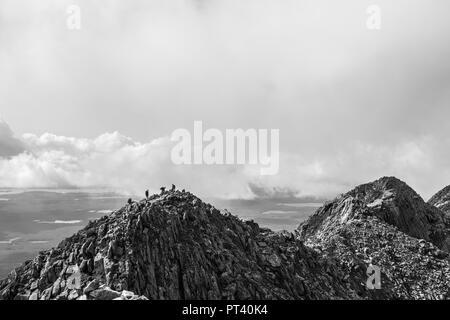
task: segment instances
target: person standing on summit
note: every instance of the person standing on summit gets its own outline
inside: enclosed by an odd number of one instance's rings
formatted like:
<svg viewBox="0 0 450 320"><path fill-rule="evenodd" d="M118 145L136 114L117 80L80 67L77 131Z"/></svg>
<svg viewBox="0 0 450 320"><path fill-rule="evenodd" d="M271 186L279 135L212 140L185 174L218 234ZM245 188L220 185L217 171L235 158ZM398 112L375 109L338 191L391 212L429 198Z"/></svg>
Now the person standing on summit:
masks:
<svg viewBox="0 0 450 320"><path fill-rule="evenodd" d="M129 198L127 202L126 210L128 214L132 209L133 207L133 202L132 198Z"/></svg>

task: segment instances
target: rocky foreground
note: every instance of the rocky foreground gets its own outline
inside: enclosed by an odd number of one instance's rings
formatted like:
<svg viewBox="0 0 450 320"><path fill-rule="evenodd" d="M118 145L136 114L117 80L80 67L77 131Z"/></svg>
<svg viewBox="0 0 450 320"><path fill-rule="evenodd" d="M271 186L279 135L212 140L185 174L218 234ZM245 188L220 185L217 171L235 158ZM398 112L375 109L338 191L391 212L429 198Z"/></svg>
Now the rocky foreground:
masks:
<svg viewBox="0 0 450 320"><path fill-rule="evenodd" d="M252 221L243 221L227 212L223 213L188 192L172 190L129 204L107 216L91 222L83 230L61 242L57 248L42 252L34 259L17 268L4 280L0 281L0 299L49 300L111 300L164 299L450 299L450 262L448 253L450 245L450 218L431 203L426 203L406 184L394 178L383 178L372 183L360 186L325 205L299 227L297 233L275 232L260 227ZM382 273L380 289L367 288L367 268L371 265L379 266Z"/></svg>

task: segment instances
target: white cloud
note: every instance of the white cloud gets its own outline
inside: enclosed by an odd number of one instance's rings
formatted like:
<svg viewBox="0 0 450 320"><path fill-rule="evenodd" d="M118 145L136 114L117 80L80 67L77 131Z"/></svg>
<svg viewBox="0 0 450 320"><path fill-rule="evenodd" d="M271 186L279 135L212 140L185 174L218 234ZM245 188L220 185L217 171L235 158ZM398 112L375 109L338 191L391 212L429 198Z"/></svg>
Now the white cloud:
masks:
<svg viewBox="0 0 450 320"><path fill-rule="evenodd" d="M415 141L406 141L392 145L371 145L361 142L349 143L341 149L317 156L284 153L280 154L280 173L274 176L259 176L259 168L253 166L187 165L176 166L171 162L170 153L173 143L168 137L162 137L146 143L138 142L117 132L103 134L96 138L89 139L59 136L47 133L40 136L32 134L23 134L22 143L28 151L20 152L9 158L0 158L0 187L37 188L64 188L73 187L86 188L105 187L132 194L142 194L147 187L156 192L160 186L174 183L180 188L184 188L202 196L215 197L250 198L255 196L264 197L297 196L319 196L332 197L351 188L355 185L372 180L384 175L395 175L409 183L426 197L427 197L450 181L450 172L442 158L449 158L449 141L439 141L431 136L425 136ZM441 171L439 177L432 174L437 171ZM0 136L4 142L8 139Z"/></svg>
<svg viewBox="0 0 450 320"><path fill-rule="evenodd" d="M103 134L94 139L81 139L70 137L59 136L47 133L40 136L29 134L23 135L23 142L28 151L17 154L10 158L0 158L0 187L35 188L102 187L112 188L122 192L141 194L147 188L157 191L161 185L175 184L203 195L214 196L247 197L251 194L245 182L247 177L243 172L246 168L230 167L224 167L176 166L171 162L170 153L173 144L168 137L162 137L146 143L137 142L117 132Z"/></svg>
<svg viewBox="0 0 450 320"><path fill-rule="evenodd" d="M400 138L438 132L447 137L449 129L442 120L450 117L449 54L449 0L378 0L376 4L382 8L382 29L374 32L366 29L368 1L348 0L343 3L331 0L226 0L206 1L190 0L76 1L82 10L82 30L74 32L66 29L66 10L71 0L2 0L0 4L2 15L0 22L0 103L3 113L18 132L50 132L65 136L94 137L104 132L117 130L142 141L167 134L176 128L189 126L196 118L215 128L280 128L282 136L281 147L288 151L317 152L357 137L371 144L390 139L396 144ZM310 132L317 132L312 140Z"/></svg>
<svg viewBox="0 0 450 320"><path fill-rule="evenodd" d="M0 117L0 157L8 157L19 153L25 150L25 147L21 141L15 137L12 131L7 123Z"/></svg>

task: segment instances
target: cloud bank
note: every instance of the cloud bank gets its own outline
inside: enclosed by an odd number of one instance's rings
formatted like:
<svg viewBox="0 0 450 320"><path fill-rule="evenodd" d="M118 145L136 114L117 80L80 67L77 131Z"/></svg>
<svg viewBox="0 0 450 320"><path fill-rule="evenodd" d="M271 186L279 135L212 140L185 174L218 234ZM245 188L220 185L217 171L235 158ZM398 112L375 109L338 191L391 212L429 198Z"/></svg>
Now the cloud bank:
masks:
<svg viewBox="0 0 450 320"><path fill-rule="evenodd" d="M358 184L386 175L396 175L412 185L426 198L450 181L450 172L446 161L450 156L450 139L439 141L431 136L425 136L418 140L401 143L391 146L378 146L360 142L349 143L341 149L320 158L306 155L281 153L279 174L272 176L261 176L257 166L239 165L174 165L169 157L174 144L169 137L161 137L144 143L136 141L117 132L103 134L93 139L58 136L47 133L39 136L34 134L24 134L19 141L8 132L2 131L0 139L19 151L14 155L0 158L0 187L33 188L96 188L103 187L125 193L141 195L148 188L155 192L163 185L168 186L172 183L205 197L248 198L319 197L332 197Z"/></svg>
<svg viewBox="0 0 450 320"><path fill-rule="evenodd" d="M8 124L0 117L0 157L10 157L18 154L25 151L25 147L23 143L18 139L14 135Z"/></svg>

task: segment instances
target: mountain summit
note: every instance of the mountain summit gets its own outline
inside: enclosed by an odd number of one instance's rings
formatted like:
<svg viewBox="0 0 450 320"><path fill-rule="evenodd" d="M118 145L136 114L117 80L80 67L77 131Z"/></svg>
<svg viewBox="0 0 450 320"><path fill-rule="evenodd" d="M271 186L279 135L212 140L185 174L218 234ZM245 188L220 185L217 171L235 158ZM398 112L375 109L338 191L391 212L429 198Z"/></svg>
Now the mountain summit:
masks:
<svg viewBox="0 0 450 320"><path fill-rule="evenodd" d="M393 177L385 177L370 183L362 185L326 204L300 226L295 233L273 231L260 227L252 221L243 221L227 212L221 212L188 192L171 189L135 202L130 200L126 206L90 223L76 234L62 241L57 248L40 252L38 256L15 269L8 277L0 282L0 299L55 300L210 299L450 299L450 263L448 251L449 221L441 210L427 203L405 183ZM375 290L367 285L369 270L378 268L381 273L380 286Z"/></svg>
<svg viewBox="0 0 450 320"><path fill-rule="evenodd" d="M261 228L252 221L243 222L229 213L223 213L188 192L162 190L161 194L151 196L138 202L133 202L109 215L89 223L83 230L61 242L57 248L42 252L33 261L28 261L11 273L8 278L0 282L0 299L124 299L144 297L151 299L326 299L335 298L358 299L357 295L341 271L296 239L292 233L284 232L277 233ZM78 280L73 275L79 270Z"/></svg>
<svg viewBox="0 0 450 320"><path fill-rule="evenodd" d="M447 186L434 195L428 202L429 204L434 206L438 208L447 214L450 214L450 186Z"/></svg>
<svg viewBox="0 0 450 320"><path fill-rule="evenodd" d="M306 236L326 230L327 226L346 223L359 217L370 216L376 217L382 221L397 228L409 236L429 241L444 250L448 251L450 247L450 221L443 212L432 205L427 203L410 187L404 182L394 177L383 177L373 182L361 185L335 200L327 204L308 220L308 223L301 225L302 235Z"/></svg>
<svg viewBox="0 0 450 320"><path fill-rule="evenodd" d="M449 299L450 277L450 266L448 256L450 222L443 212L431 205L424 202L418 194L404 182L394 177L384 177L373 182L362 185L326 204L321 208L298 228L298 238L319 251L325 256L337 258L350 277L362 281L368 279L364 269L369 265L378 266L382 272L382 287L378 292L381 298L406 299Z"/></svg>

